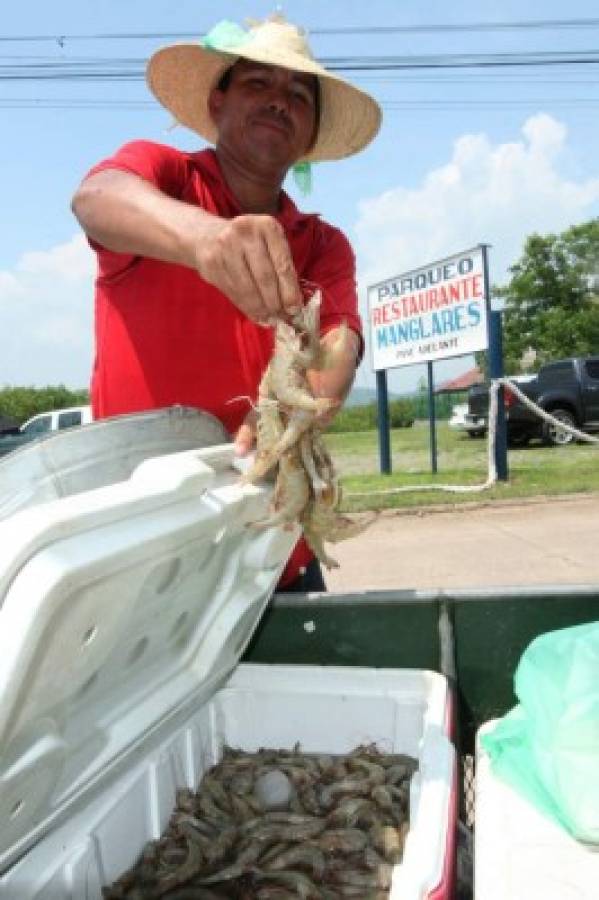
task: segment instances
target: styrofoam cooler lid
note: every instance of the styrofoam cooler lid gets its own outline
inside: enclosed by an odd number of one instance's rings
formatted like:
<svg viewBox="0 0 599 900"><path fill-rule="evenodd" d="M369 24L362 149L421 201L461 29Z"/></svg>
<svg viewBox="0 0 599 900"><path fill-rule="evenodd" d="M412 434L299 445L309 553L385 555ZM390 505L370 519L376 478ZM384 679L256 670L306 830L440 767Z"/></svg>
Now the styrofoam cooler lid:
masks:
<svg viewBox="0 0 599 900"><path fill-rule="evenodd" d="M264 529L254 525L266 514L272 488L240 485L231 443L180 451L181 434L174 430L171 453L165 425L182 414L168 411L140 430L125 428L119 419L101 422L97 454L93 448L92 426L86 426L86 459L106 459L96 466L100 485L81 490L81 471L94 468L87 463L72 480L73 494L47 499L48 493L64 491L65 480L42 477L44 488L38 495L30 483L18 510L0 520L0 822L0 872L54 826L79 810L135 759L158 744L167 732L223 684L243 653L298 536L298 530ZM114 452L120 479L109 483L111 431L123 452ZM46 455L50 440L28 450ZM159 444L161 455L143 458ZM118 440L127 430L129 447Z"/></svg>
<svg viewBox="0 0 599 900"><path fill-rule="evenodd" d="M191 407L174 406L164 409L120 416L96 421L87 425L43 435L0 459L0 519L34 504L100 487L126 479L143 459L174 452L226 443L230 438L222 423L211 414Z"/></svg>

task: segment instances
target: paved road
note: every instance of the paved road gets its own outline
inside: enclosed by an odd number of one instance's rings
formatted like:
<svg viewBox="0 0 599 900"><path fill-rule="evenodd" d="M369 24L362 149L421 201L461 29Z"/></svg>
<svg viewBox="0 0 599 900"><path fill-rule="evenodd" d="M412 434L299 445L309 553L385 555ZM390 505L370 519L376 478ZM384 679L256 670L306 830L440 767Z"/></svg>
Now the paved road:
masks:
<svg viewBox="0 0 599 900"><path fill-rule="evenodd" d="M487 505L475 504L443 511L440 506L433 511L384 510L365 533L353 539L329 548L341 567L326 574L329 591L348 591L371 589L449 589L486 586L553 585L599 584L599 494L574 498L539 500L529 502Z"/></svg>

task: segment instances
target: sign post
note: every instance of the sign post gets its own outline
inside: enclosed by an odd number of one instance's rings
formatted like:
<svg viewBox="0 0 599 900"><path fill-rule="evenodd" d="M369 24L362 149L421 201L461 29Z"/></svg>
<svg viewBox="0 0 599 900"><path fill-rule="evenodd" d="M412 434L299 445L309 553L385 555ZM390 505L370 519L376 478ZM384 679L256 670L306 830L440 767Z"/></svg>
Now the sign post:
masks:
<svg viewBox="0 0 599 900"><path fill-rule="evenodd" d="M383 474L390 474L392 469L391 462L389 416L387 382L387 374L385 370L376 371L377 397L377 422L379 441L380 472Z"/></svg>
<svg viewBox="0 0 599 900"><path fill-rule="evenodd" d="M426 362L428 366L429 394L429 417L431 425L431 448L432 470L436 473L436 450L432 361L468 354L488 348L489 296L486 244L440 260L368 287L368 313L372 369L377 373L377 386L380 373L390 368Z"/></svg>
<svg viewBox="0 0 599 900"><path fill-rule="evenodd" d="M489 334L488 361L490 379L502 378L504 374L503 355L503 340L501 314L500 309L494 309L490 303L489 324L488 330ZM505 387L500 386L498 392L498 402L494 459L498 480L503 481L508 481L507 432L504 401ZM488 271L487 245L483 245L483 256L485 276L485 293L490 299L490 291Z"/></svg>
<svg viewBox="0 0 599 900"><path fill-rule="evenodd" d="M437 464L436 420L435 413L434 388L433 369L433 363L428 360L427 365L428 395L429 429L430 435L430 446L431 468L432 473L436 474L438 469Z"/></svg>

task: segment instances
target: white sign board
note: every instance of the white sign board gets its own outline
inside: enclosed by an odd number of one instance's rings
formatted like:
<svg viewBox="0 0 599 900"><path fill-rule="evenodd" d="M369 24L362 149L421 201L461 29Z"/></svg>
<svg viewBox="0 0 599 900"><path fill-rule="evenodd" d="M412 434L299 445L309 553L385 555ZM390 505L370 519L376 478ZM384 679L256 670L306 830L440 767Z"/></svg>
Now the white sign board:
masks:
<svg viewBox="0 0 599 900"><path fill-rule="evenodd" d="M483 246L475 248L379 283L368 288L368 312L372 367L374 371L461 355L484 349L488 347L487 317L488 299L485 295L485 282Z"/></svg>

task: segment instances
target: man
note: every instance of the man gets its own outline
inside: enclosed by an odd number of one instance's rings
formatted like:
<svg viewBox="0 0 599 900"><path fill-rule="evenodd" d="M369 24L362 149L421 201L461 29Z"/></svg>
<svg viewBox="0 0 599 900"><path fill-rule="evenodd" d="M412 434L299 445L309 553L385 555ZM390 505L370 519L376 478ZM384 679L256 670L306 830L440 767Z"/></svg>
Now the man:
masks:
<svg viewBox="0 0 599 900"><path fill-rule="evenodd" d="M149 88L177 119L217 147L191 154L141 140L127 145L89 172L73 199L73 209L98 256L95 320L96 351L91 394L95 418L181 404L198 407L216 415L234 436L239 454L250 451L255 435L254 415L247 411L273 349L272 321L292 315L317 286L322 290L321 340L334 341L337 326L347 321L351 336L346 353L333 370L310 375L314 394L333 398L339 407L350 389L361 348L361 327L357 310L354 257L345 236L313 215L301 214L281 188L288 170L299 163L344 157L360 149L373 138L380 124L380 109L372 98L324 70L312 57L302 33L279 16L244 31L228 22L219 23L200 45L175 45L156 52L147 64ZM285 589L324 589L321 573L303 540L294 551L280 584Z"/></svg>

